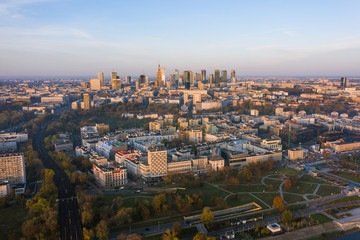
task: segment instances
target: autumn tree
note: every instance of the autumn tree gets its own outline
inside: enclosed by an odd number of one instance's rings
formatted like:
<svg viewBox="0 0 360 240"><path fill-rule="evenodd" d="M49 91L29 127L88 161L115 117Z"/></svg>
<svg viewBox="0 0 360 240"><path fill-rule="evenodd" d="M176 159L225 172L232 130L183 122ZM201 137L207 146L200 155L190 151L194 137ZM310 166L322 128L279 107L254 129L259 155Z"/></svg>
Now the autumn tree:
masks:
<svg viewBox="0 0 360 240"><path fill-rule="evenodd" d="M177 234L173 229L172 231L169 229L167 229L165 233L162 236L162 240L178 240L177 236L176 238Z"/></svg>
<svg viewBox="0 0 360 240"><path fill-rule="evenodd" d="M292 187L292 181L288 178L286 178L284 182L284 185L287 191L288 190Z"/></svg>
<svg viewBox="0 0 360 240"><path fill-rule="evenodd" d="M182 231L182 227L180 223L179 222L175 222L172 228L174 232L176 232L177 235L180 235Z"/></svg>
<svg viewBox="0 0 360 240"><path fill-rule="evenodd" d="M201 222L202 222L207 225L213 222L214 218L214 217L209 207L205 207L203 210L203 213L201 217Z"/></svg>
<svg viewBox="0 0 360 240"><path fill-rule="evenodd" d="M293 218L292 214L290 210L285 210L282 214L282 222L283 222L285 226L289 226L293 219Z"/></svg>
<svg viewBox="0 0 360 240"><path fill-rule="evenodd" d="M106 222L103 220L102 220L97 224L96 229L96 236L97 236L99 240L108 240L108 236L109 232Z"/></svg>
<svg viewBox="0 0 360 240"><path fill-rule="evenodd" d="M215 238L213 237L207 237L207 235L205 233L199 232L194 236L193 240L215 240Z"/></svg>
<svg viewBox="0 0 360 240"><path fill-rule="evenodd" d="M93 230L92 229L88 229L84 227L83 230L84 240L90 240L95 237L95 234Z"/></svg>
<svg viewBox="0 0 360 240"><path fill-rule="evenodd" d="M273 205L281 212L285 210L285 205L283 200L280 196L276 196L273 201Z"/></svg>

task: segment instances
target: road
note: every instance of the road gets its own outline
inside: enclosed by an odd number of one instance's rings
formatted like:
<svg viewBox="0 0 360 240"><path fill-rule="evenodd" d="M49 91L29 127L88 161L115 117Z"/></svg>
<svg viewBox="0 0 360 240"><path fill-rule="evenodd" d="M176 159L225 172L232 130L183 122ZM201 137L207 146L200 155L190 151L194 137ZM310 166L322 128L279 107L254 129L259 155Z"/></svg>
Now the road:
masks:
<svg viewBox="0 0 360 240"><path fill-rule="evenodd" d="M44 124L36 135L33 140L33 146L35 150L39 153L39 156L43 163L46 168L51 169L55 172L54 179L55 184L58 188L59 208L59 213L60 217L59 221L61 235L61 239L66 240L72 240L83 239L82 226L81 222L80 211L77 200L75 192L68 177L64 171L52 160L45 149L43 138L44 138L47 125L52 121L56 119L56 117Z"/></svg>

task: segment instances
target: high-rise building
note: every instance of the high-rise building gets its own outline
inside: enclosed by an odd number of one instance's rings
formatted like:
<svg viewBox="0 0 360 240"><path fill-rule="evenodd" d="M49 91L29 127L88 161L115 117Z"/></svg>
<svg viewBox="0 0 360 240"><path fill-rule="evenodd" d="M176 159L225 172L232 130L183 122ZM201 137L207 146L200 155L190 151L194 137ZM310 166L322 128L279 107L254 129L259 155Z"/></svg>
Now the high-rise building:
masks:
<svg viewBox="0 0 360 240"><path fill-rule="evenodd" d="M125 78L126 82L126 84L130 84L131 82L131 76L127 75Z"/></svg>
<svg viewBox="0 0 360 240"><path fill-rule="evenodd" d="M212 84L214 83L214 78L213 74L210 74L209 77L209 83Z"/></svg>
<svg viewBox="0 0 360 240"><path fill-rule="evenodd" d="M148 150L148 165L150 166L150 170L152 177L161 177L166 175L167 173L167 151L168 150L164 149L153 148Z"/></svg>
<svg viewBox="0 0 360 240"><path fill-rule="evenodd" d="M139 86L143 85L141 84L146 84L146 76L144 75L140 75L139 79L138 77Z"/></svg>
<svg viewBox="0 0 360 240"><path fill-rule="evenodd" d="M160 66L160 63L158 66L157 79L156 86L158 87L162 87L164 85L165 81L165 68Z"/></svg>
<svg viewBox="0 0 360 240"><path fill-rule="evenodd" d="M175 87L178 87L179 85L179 78L180 78L179 74L179 70L177 69L175 69Z"/></svg>
<svg viewBox="0 0 360 240"><path fill-rule="evenodd" d="M119 78L117 76L117 72L112 72L111 75L111 80Z"/></svg>
<svg viewBox="0 0 360 240"><path fill-rule="evenodd" d="M226 82L227 80L227 71L226 70L222 70L221 73L222 73L221 76L221 82Z"/></svg>
<svg viewBox="0 0 360 240"><path fill-rule="evenodd" d="M235 70L231 70L231 78L235 78L236 77Z"/></svg>
<svg viewBox="0 0 360 240"><path fill-rule="evenodd" d="M206 70L201 70L201 80L204 81L206 80Z"/></svg>
<svg viewBox="0 0 360 240"><path fill-rule="evenodd" d="M14 186L17 184L25 184L26 182L26 177L25 162L23 153L0 153L0 182L4 182L7 181L11 185L9 186Z"/></svg>
<svg viewBox="0 0 360 240"><path fill-rule="evenodd" d="M121 79L119 78L115 78L117 79L112 79L112 89L116 91L120 89L121 87Z"/></svg>
<svg viewBox="0 0 360 240"><path fill-rule="evenodd" d="M194 85L194 73L192 71L188 70L186 71L184 71L183 83L184 83L186 89L190 89L191 88L189 87Z"/></svg>
<svg viewBox="0 0 360 240"><path fill-rule="evenodd" d="M89 110L90 108L90 99L89 94L83 94L84 108L85 110Z"/></svg>
<svg viewBox="0 0 360 240"><path fill-rule="evenodd" d="M215 70L214 75L214 83L216 84L220 84L220 70Z"/></svg>
<svg viewBox="0 0 360 240"><path fill-rule="evenodd" d="M197 73L195 74L196 78L195 76L196 82L200 82L201 80L201 74L199 73Z"/></svg>
<svg viewBox="0 0 360 240"><path fill-rule="evenodd" d="M90 82L90 88L93 90L100 91L101 89L101 84L100 79L91 79Z"/></svg>
<svg viewBox="0 0 360 240"><path fill-rule="evenodd" d="M343 90L345 90L345 89L347 86L347 78L346 77L342 77L341 80L340 88Z"/></svg>
<svg viewBox="0 0 360 240"><path fill-rule="evenodd" d="M98 78L100 82L100 87L103 87L104 85L104 73L103 72L99 72L98 74Z"/></svg>

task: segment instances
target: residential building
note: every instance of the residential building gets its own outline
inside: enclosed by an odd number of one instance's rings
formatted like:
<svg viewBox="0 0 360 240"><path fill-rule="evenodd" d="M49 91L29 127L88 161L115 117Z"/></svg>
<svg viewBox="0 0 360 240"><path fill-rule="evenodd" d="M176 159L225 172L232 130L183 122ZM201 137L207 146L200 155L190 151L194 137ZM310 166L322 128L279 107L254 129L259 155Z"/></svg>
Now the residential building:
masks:
<svg viewBox="0 0 360 240"><path fill-rule="evenodd" d="M12 186L18 184L25 184L26 182L26 175L25 162L23 153L14 153L8 152L10 153L0 153L0 182L8 181L11 187Z"/></svg>

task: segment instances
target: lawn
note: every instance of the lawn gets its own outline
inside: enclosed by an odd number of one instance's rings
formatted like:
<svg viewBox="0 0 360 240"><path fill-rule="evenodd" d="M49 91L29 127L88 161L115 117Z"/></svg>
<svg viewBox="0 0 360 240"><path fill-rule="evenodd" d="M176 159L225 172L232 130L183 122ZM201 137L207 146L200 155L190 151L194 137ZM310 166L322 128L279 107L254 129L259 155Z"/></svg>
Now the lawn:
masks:
<svg viewBox="0 0 360 240"><path fill-rule="evenodd" d="M288 193L283 193L284 199L288 204L292 204L293 203L305 201L305 199L301 196Z"/></svg>
<svg viewBox="0 0 360 240"><path fill-rule="evenodd" d="M330 193L334 193L337 194L341 192L341 189L339 187L335 186L325 185L321 185L318 190L316 194L322 196L327 196L332 194Z"/></svg>
<svg viewBox="0 0 360 240"><path fill-rule="evenodd" d="M315 213L317 214L312 214L311 217L318 221L321 224L325 223L330 222L333 220L321 213Z"/></svg>
<svg viewBox="0 0 360 240"><path fill-rule="evenodd" d="M116 197L120 197L124 199L123 205L126 207L132 207L134 204L135 199L137 199L142 202L146 201L152 201L152 199L154 195L148 194L144 194L138 193L140 194L105 194L103 195L105 200L108 205L111 205L114 198L115 199Z"/></svg>
<svg viewBox="0 0 360 240"><path fill-rule="evenodd" d="M27 219L27 209L23 207L10 207L12 208L8 208L0 209L0 232L1 232L0 236L0 240L11 239L20 239L22 235L22 226L23 222Z"/></svg>
<svg viewBox="0 0 360 240"><path fill-rule="evenodd" d="M233 207L246 204L249 203L254 202L260 205L261 207L266 208L267 208L263 203L254 197L247 193L242 193L244 194L238 194L236 195L237 196L229 197L226 202L229 207Z"/></svg>
<svg viewBox="0 0 360 240"><path fill-rule="evenodd" d="M284 186L283 189L284 192L296 193L300 194L313 193L315 190L317 186L317 184L306 183L298 182L297 185L292 186L289 190L286 190Z"/></svg>
<svg viewBox="0 0 360 240"><path fill-rule="evenodd" d="M254 193L252 194L260 198L261 200L265 202L270 206L274 205L273 204L273 199L277 196L279 196L279 193Z"/></svg>
<svg viewBox="0 0 360 240"><path fill-rule="evenodd" d="M276 179L265 179L264 182L266 184L269 186L271 185L277 190L278 190L280 185L282 181L279 179L280 180Z"/></svg>
<svg viewBox="0 0 360 240"><path fill-rule="evenodd" d="M360 200L360 197L357 195L352 195L354 196L349 196L333 201L322 205L329 205L333 203L342 203L352 201L356 201Z"/></svg>
<svg viewBox="0 0 360 240"><path fill-rule="evenodd" d="M212 186L208 184L204 183L202 187L197 187L187 188L184 190L178 190L178 193L184 196L186 195L191 196L195 193L199 195L203 199L204 205L209 206L211 206L211 198L214 197L221 197L223 198L229 194L229 193L226 192Z"/></svg>
<svg viewBox="0 0 360 240"><path fill-rule="evenodd" d="M232 192L258 192L269 191L267 187L261 184L254 185L248 184L250 185L241 185L233 186L232 188L228 188L226 189ZM223 187L225 186L220 186ZM274 189L277 190L279 189Z"/></svg>
<svg viewBox="0 0 360 240"><path fill-rule="evenodd" d="M310 176L306 174L305 174L298 180L301 181L315 183L326 183L323 180Z"/></svg>
<svg viewBox="0 0 360 240"><path fill-rule="evenodd" d="M333 174L347 179L352 181L360 183L360 178L347 173L338 173L334 174L333 172Z"/></svg>
<svg viewBox="0 0 360 240"><path fill-rule="evenodd" d="M277 170L284 174L293 175L300 175L300 172L295 170L291 168L278 167Z"/></svg>

